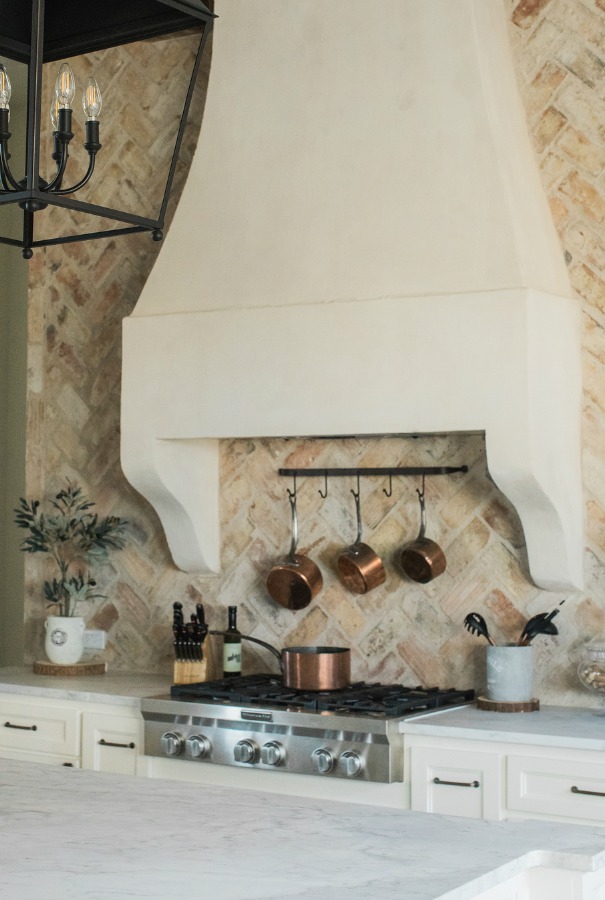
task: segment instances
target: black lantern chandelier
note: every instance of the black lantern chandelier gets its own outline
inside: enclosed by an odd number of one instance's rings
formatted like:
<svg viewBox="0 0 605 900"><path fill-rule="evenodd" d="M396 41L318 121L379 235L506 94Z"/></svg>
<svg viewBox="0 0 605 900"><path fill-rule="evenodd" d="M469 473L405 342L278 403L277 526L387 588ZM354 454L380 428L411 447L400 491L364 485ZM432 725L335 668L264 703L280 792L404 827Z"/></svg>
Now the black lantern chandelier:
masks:
<svg viewBox="0 0 605 900"><path fill-rule="evenodd" d="M0 235L0 243L21 247L24 258L31 259L33 248L149 231L154 240L162 240L164 223L184 131L205 45L215 16L200 0L53 0L0 0L0 55L6 62L0 64L0 205L17 204L23 212L22 239ZM73 196L93 177L97 153L101 150L99 120L102 103L101 91L94 77L90 76L84 88L82 103L86 117L84 147L88 155L88 166L78 179L68 180L69 145L72 140L72 109L76 88L72 69L64 59L148 38L158 38L193 28L201 29L200 40L181 116L160 208L156 218L147 218L124 211L81 201ZM9 123L11 92L9 59L28 65L25 149L25 174L15 173L11 164ZM34 216L50 204L119 223L117 227L38 240L34 238ZM61 60L50 107L53 132L52 174L47 178L41 174L42 70L44 63Z"/></svg>

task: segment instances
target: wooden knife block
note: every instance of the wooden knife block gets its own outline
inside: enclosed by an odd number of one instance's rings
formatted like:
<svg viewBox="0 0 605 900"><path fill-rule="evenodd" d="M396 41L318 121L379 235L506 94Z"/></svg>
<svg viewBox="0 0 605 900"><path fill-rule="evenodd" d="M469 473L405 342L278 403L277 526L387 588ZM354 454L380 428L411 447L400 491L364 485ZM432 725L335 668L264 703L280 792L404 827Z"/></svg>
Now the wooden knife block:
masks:
<svg viewBox="0 0 605 900"><path fill-rule="evenodd" d="M175 661L174 666L174 684L188 684L200 682L208 680L207 675L208 661L205 657L202 661Z"/></svg>
<svg viewBox="0 0 605 900"><path fill-rule="evenodd" d="M194 661L178 660L174 662L174 684L188 684L213 680L222 676L222 639L219 638L218 644L212 635L205 640L203 647L204 658L200 661Z"/></svg>

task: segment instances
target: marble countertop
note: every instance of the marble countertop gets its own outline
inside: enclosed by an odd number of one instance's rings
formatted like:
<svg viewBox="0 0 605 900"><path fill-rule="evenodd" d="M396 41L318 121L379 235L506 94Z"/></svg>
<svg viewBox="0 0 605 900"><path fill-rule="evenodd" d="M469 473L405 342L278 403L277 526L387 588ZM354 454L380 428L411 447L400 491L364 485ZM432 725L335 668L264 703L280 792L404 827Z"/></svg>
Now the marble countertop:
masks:
<svg viewBox="0 0 605 900"><path fill-rule="evenodd" d="M534 865L593 872L605 866L605 829L541 822L484 822L350 804L271 795L263 793L117 775L0 759L0 864L2 897L43 897L47 900L132 900L188 896L210 900L284 900L289 897L340 900L438 900L466 900Z"/></svg>
<svg viewBox="0 0 605 900"><path fill-rule="evenodd" d="M422 714L403 721L400 726L400 732L406 734L417 734L466 739L500 741L520 744L529 742L533 745L592 750L605 750L605 717L593 715L593 709L577 707L542 706L540 710L526 713L500 713L481 710L472 704L464 707Z"/></svg>
<svg viewBox="0 0 605 900"><path fill-rule="evenodd" d="M120 673L109 672L101 675L87 676L48 676L35 674L29 667L6 667L0 669L0 693L28 694L34 696L44 696L59 699L77 700L135 707L139 707L141 697L168 692L171 681L168 675L152 675Z"/></svg>

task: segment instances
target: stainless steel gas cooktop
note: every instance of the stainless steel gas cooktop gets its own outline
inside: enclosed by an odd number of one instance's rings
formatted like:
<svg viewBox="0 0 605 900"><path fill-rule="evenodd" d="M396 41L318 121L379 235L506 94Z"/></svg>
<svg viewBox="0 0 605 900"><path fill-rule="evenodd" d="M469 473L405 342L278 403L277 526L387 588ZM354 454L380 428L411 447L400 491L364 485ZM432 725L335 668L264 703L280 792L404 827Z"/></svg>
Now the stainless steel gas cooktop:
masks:
<svg viewBox="0 0 605 900"><path fill-rule="evenodd" d="M277 675L251 675L242 677L171 687L171 694L143 699L141 708L145 721L145 753L152 756L180 758L207 763L378 782L403 781L403 758L398 722L411 715L441 708L467 704L474 698L474 691L359 683L336 691L302 692L286 689Z"/></svg>

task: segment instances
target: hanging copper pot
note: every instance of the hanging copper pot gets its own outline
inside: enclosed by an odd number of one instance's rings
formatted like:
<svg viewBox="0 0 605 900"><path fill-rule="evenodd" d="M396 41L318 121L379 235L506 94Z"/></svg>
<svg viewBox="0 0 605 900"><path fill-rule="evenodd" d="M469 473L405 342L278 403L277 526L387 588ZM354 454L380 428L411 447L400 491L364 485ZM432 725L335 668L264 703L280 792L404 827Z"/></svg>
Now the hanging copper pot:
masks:
<svg viewBox="0 0 605 900"><path fill-rule="evenodd" d="M292 533L290 549L287 557L274 565L270 571L266 581L268 591L273 600L288 609L297 610L306 607L322 588L323 582L321 572L316 564L306 556L296 553L298 537L298 527L296 503L296 492L288 491L292 518Z"/></svg>
<svg viewBox="0 0 605 900"><path fill-rule="evenodd" d="M355 543L344 549L340 554L337 561L337 566L340 578L347 589L355 593L364 594L385 582L386 578L386 572L382 560L368 544L362 542L362 524L360 502L359 479L357 492L351 491L355 499L357 522L357 537Z"/></svg>
<svg viewBox="0 0 605 900"><path fill-rule="evenodd" d="M444 552L436 542L426 537L426 517L424 487L424 478L422 490L417 490L420 503L421 515L421 524L418 536L415 540L403 548L400 557L401 566L406 575L412 580L419 583L428 583L443 573L446 568L446 558Z"/></svg>

